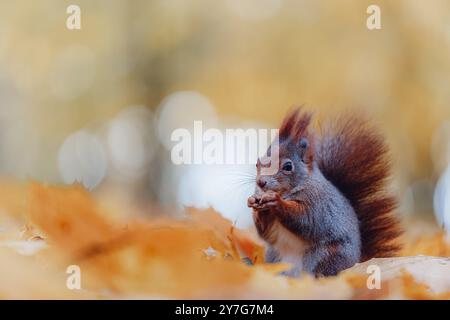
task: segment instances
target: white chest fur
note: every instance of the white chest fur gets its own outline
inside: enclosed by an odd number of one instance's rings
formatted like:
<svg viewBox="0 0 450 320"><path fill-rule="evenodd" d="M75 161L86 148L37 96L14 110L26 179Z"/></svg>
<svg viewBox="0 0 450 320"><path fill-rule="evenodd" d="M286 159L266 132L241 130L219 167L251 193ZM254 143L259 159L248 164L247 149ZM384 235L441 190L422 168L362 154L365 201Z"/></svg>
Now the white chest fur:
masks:
<svg viewBox="0 0 450 320"><path fill-rule="evenodd" d="M305 241L303 241L297 236L288 230L277 221L276 221L272 227L272 234L274 241L273 245L274 249L278 252L282 262L293 264L298 271L301 271L303 263L303 257L305 252L309 246Z"/></svg>

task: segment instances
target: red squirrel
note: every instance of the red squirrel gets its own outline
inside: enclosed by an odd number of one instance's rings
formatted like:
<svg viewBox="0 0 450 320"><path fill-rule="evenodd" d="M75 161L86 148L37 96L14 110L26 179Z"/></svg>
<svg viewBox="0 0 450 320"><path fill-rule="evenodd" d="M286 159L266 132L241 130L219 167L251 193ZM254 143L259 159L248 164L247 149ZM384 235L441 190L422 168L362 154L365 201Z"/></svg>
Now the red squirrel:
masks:
<svg viewBox="0 0 450 320"><path fill-rule="evenodd" d="M253 217L258 234L267 242L266 262L287 262L294 266L286 275L294 277L306 272L317 277L337 275L341 271L373 257L392 257L400 248L398 238L401 234L399 223L393 212L396 206L396 199L387 190L386 182L390 175L390 165L387 156L388 150L383 138L366 121L354 116L341 117L332 121L319 132L314 132L309 129L312 115L296 108L286 116L281 125L278 136L279 168L277 172L271 175L261 175L262 161L258 158L255 194L248 198L248 206L253 208ZM267 150L265 158L270 156L272 145Z"/></svg>

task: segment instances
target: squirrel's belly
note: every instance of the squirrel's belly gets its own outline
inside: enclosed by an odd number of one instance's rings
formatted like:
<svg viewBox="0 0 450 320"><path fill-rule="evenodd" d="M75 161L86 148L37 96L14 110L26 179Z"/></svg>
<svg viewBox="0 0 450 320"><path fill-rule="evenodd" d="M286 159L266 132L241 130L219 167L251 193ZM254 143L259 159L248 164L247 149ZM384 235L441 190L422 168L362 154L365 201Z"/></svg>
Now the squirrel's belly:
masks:
<svg viewBox="0 0 450 320"><path fill-rule="evenodd" d="M309 247L308 243L302 240L283 226L277 221L273 224L272 229L273 235L275 240L272 246L277 251L282 262L289 263L295 265L297 269L301 270L303 265L303 258L304 254Z"/></svg>

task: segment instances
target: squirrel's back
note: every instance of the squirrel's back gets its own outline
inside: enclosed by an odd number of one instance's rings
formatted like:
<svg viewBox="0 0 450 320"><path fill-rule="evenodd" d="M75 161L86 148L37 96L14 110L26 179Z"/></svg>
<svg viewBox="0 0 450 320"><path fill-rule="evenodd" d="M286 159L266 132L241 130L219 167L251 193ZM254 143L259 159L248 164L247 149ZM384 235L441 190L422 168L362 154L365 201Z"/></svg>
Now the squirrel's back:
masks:
<svg viewBox="0 0 450 320"><path fill-rule="evenodd" d="M387 154L388 148L382 136L362 118L353 116L343 116L328 123L324 128L318 138L315 157L318 165L322 173L348 200L352 206L358 218L361 237L361 261L365 261L373 257L387 257L395 255L400 248L397 240L401 233L399 223L393 212L397 204L395 199L387 189L387 180L390 176L390 164Z"/></svg>

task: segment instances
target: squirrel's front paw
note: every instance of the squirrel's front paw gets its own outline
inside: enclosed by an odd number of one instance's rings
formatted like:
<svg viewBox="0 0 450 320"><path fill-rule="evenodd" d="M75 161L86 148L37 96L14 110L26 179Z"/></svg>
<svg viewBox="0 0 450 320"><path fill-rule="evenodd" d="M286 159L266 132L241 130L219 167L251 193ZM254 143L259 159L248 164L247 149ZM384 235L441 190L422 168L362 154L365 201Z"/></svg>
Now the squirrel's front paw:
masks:
<svg viewBox="0 0 450 320"><path fill-rule="evenodd" d="M281 198L279 194L273 191L268 191L263 194L262 195L259 202L259 207L264 208L273 207L279 205Z"/></svg>
<svg viewBox="0 0 450 320"><path fill-rule="evenodd" d="M257 206L259 202L259 198L255 195L251 196L250 196L247 201L247 206L251 208L256 208L256 206Z"/></svg>
<svg viewBox="0 0 450 320"><path fill-rule="evenodd" d="M253 208L257 210L261 210L270 208L279 205L281 198L279 194L273 191L268 191L260 195L254 195L248 198L247 203L248 207Z"/></svg>
<svg viewBox="0 0 450 320"><path fill-rule="evenodd" d="M261 210L270 208L278 205L280 200L281 199L279 194L273 191L268 191L260 195L254 195L248 198L247 204L248 206L257 210Z"/></svg>

